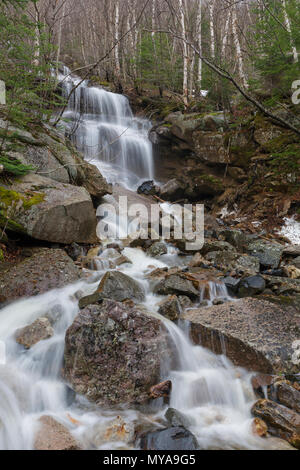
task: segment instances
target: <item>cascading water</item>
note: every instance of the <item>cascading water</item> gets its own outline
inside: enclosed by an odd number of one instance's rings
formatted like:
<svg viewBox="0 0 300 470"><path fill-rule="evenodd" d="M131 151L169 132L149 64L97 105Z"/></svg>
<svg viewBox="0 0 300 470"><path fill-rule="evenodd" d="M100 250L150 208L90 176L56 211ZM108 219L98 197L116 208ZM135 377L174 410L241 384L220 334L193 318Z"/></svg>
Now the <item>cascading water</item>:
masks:
<svg viewBox="0 0 300 470"><path fill-rule="evenodd" d="M127 423L154 423L159 427L166 408L158 403L151 416L129 409L103 411L80 396L74 397L60 375L63 358L65 334L78 312L77 292L87 296L95 291L102 276L110 266L109 262L111 253L108 248L95 262L99 270L93 278L34 298L21 300L0 310L0 340L6 343L7 365L0 365L0 449L34 449L34 437L39 425L38 419L44 415L50 415L69 429L84 449L124 449L128 444L117 442L106 442L101 437L109 421L121 415ZM223 356L217 356L201 347L192 345L189 339L188 325L182 323L181 328L156 313L161 298L152 294L147 276L153 269L182 265L182 260L174 248L169 247L168 253L158 260L150 258L140 249L126 248L122 253L131 261L119 269L142 284L147 295L145 304L150 312L163 322L173 343L176 357L174 370L167 370L164 363L162 379L172 379L173 386L170 405L183 413L190 424L189 428L197 438L201 449L255 449L272 448L271 441L258 438L252 434L250 408L255 399L250 385L251 375L244 370L236 368ZM126 169L126 180L138 167L140 176L150 177L152 169L151 149L145 136L145 126L138 130L126 99L100 90L87 88L86 84L82 84L73 98L68 112L74 122L79 117L79 126L73 137L79 148L83 150L86 157L96 159L99 146L115 137L124 130L124 134L117 142L122 155L115 154L118 164ZM27 351L15 342L16 330L30 324L38 318L46 316L53 322L54 336L35 345ZM210 288L210 302L217 298L229 298L224 285L211 283ZM99 164L103 171L103 161L110 156L111 147ZM67 81L65 92L72 84Z"/></svg>
<svg viewBox="0 0 300 470"><path fill-rule="evenodd" d="M151 121L134 117L132 113L128 99L124 96L109 92L103 89L95 87L89 87L87 81L82 81L77 77L71 76L69 69L65 68L64 73L58 77L62 84L64 98L68 97L74 85L79 85L73 94L69 102L68 108L63 117L67 125L69 135L78 149L82 151L89 162L96 165L110 183L118 183L129 189L136 189L141 182L154 179L154 167L152 145L148 137L148 133L151 127Z"/></svg>

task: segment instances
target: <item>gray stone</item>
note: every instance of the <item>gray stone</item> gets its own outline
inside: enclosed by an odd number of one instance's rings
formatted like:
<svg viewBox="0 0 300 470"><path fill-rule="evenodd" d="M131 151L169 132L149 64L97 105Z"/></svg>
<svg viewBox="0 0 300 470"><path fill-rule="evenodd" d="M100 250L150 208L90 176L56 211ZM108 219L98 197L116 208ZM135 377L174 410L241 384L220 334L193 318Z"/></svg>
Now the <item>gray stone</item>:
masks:
<svg viewBox="0 0 300 470"><path fill-rule="evenodd" d="M275 243L271 243L260 240L256 240L258 241L254 241L248 245L248 251L251 255L259 259L260 263L263 267L275 269L279 267L284 248L282 245Z"/></svg>
<svg viewBox="0 0 300 470"><path fill-rule="evenodd" d="M210 261L219 266L227 271L233 271L233 270L250 275L259 273L260 269L260 265L259 261L256 257L238 254L239 253L227 252L211 252L206 255L206 259Z"/></svg>
<svg viewBox="0 0 300 470"><path fill-rule="evenodd" d="M172 275L159 282L155 288L153 292L159 295L182 295L194 299L200 296L199 291L194 287L193 282L179 275Z"/></svg>
<svg viewBox="0 0 300 470"><path fill-rule="evenodd" d="M254 276L248 277L242 280L240 284L239 291L239 296L242 297L248 297L259 294L263 293L266 288L266 283L263 277L258 275L259 276Z"/></svg>
<svg viewBox="0 0 300 470"><path fill-rule="evenodd" d="M294 350L292 345L299 337L300 317L293 308L283 308L279 306L265 301L249 298L212 307L188 311L182 317L191 323L191 336L194 342L210 349L219 354L224 353L224 344L226 349L226 355L237 365L255 371L268 374L277 373L299 373L299 365L294 364L293 359Z"/></svg>
<svg viewBox="0 0 300 470"><path fill-rule="evenodd" d="M111 271L106 273L102 279L98 288L95 293L80 300L79 305L81 309L105 299L112 299L119 302L122 302L126 300L132 300L138 302L143 302L145 299L145 292L141 286L133 279L121 272Z"/></svg>
<svg viewBox="0 0 300 470"><path fill-rule="evenodd" d="M174 202L183 198L185 193L185 187L182 183L175 179L168 181L161 189L161 193L160 196L163 200L168 201Z"/></svg>
<svg viewBox="0 0 300 470"><path fill-rule="evenodd" d="M158 313L172 321L175 321L179 319L181 312L181 306L177 296L171 296L159 303L159 308Z"/></svg>
<svg viewBox="0 0 300 470"><path fill-rule="evenodd" d="M163 242L155 242L147 251L147 255L153 258L158 258L163 255L167 254L168 250L166 244Z"/></svg>
<svg viewBox="0 0 300 470"><path fill-rule="evenodd" d="M176 451L182 450L187 451L191 451L198 450L199 446L196 437L189 431L182 427L172 427L167 429L154 432L148 434L141 439L141 449L151 451L155 450L164 451L164 450L169 451L175 450Z"/></svg>

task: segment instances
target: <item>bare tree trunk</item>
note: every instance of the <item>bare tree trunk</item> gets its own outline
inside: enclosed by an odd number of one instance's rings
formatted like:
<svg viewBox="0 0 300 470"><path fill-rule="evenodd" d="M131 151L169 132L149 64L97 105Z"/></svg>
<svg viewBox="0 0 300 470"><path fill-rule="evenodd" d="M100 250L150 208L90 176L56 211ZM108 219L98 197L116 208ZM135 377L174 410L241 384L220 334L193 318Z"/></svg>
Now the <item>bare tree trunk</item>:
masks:
<svg viewBox="0 0 300 470"><path fill-rule="evenodd" d="M202 0L198 0L198 11L197 15L196 32L198 47L200 52L202 53ZM203 61L199 60L198 69L197 87L199 91L200 90L202 89L202 62Z"/></svg>
<svg viewBox="0 0 300 470"><path fill-rule="evenodd" d="M186 41L187 40L184 40L182 45L183 49L183 96L184 104L187 108L188 106L188 97L189 93L188 88L188 47ZM180 15L180 19L182 34L183 38L186 39L185 13L185 0L179 0Z"/></svg>
<svg viewBox="0 0 300 470"><path fill-rule="evenodd" d="M215 41L214 22L214 0L209 0L209 23L210 33L211 51L211 55L212 59L215 59Z"/></svg>
<svg viewBox="0 0 300 470"><path fill-rule="evenodd" d="M222 43L222 58L226 59L226 49L228 42L229 33L229 29L231 18L231 11L227 16L224 31L224 33Z"/></svg>
<svg viewBox="0 0 300 470"><path fill-rule="evenodd" d="M299 59L298 60L298 55L296 47L292 36L292 32L290 18L289 18L286 6L286 0L282 0L283 4L284 19L286 28L290 36L290 40L292 48L292 52L294 60L294 63L297 63Z"/></svg>
<svg viewBox="0 0 300 470"><path fill-rule="evenodd" d="M237 57L239 73L240 76L244 87L248 89L248 83L245 72L244 68L244 64L242 51L238 33L238 28L237 9L237 5L236 3L233 7L232 12L232 17L233 35L237 53Z"/></svg>
<svg viewBox="0 0 300 470"><path fill-rule="evenodd" d="M119 81L120 79L120 71L121 73L120 64L120 57L119 38L119 29L120 15L119 4L119 0L116 0L115 11L115 41L116 45L115 50L115 57L116 75L118 79Z"/></svg>

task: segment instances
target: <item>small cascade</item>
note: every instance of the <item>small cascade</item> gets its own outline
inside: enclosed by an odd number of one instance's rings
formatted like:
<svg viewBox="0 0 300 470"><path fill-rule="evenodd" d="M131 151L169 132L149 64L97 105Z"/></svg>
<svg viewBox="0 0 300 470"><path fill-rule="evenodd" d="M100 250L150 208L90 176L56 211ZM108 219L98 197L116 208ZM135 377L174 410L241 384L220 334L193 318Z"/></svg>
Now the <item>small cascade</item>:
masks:
<svg viewBox="0 0 300 470"><path fill-rule="evenodd" d="M63 74L59 76L63 90L63 95L66 99L74 86L78 86L69 101L68 107L63 116L64 122L67 128L67 132L75 145L84 155L87 161L97 166L108 182L122 185L129 189L136 189L140 183L146 180L154 180L154 164L152 146L147 134L151 128L151 122L146 119L134 117L128 100L125 96L109 92L101 88L88 86L88 81L81 81L78 77L71 75L69 69L65 68Z"/></svg>
<svg viewBox="0 0 300 470"><path fill-rule="evenodd" d="M61 376L66 331L73 322L79 310L77 295L86 296L95 292L104 273L112 267L114 249L106 248L93 261L98 270L93 276L69 286L29 299L24 299L0 309L0 341L5 342L7 357L6 365L0 365L0 450L26 450L33 449L39 418L48 414L68 428L84 449L122 450L133 447L139 443L104 442L102 437L105 433L107 422L120 416L127 422L140 427L146 422L149 430L149 415L133 409L121 409L104 410L88 402L86 398L73 394ZM162 380L168 379L172 381L171 406L185 415L191 431L197 438L201 449L271 449L268 439L263 440L253 434L251 428L252 420L250 411L255 399L251 385L252 375L243 369L237 368L223 355L218 356L203 348L192 344L189 338L189 325L183 321L176 324L158 314L158 304L164 298L153 294L148 275L154 270L181 266L185 269L190 257L182 257L174 247L168 246L167 253L159 259L149 257L141 248L125 248L122 253L128 259L127 263L116 268L142 284L146 294L145 306L151 315L162 321L174 346L174 359L170 358L172 364L162 364L161 370ZM134 119L127 98L96 88L89 88L87 83L83 82L78 87L64 116L69 118L67 128L77 146L84 151L85 157L98 165L111 182L116 181L128 186L137 184L141 178L148 179L153 177L153 162L151 145L147 138L148 121ZM49 339L41 341L28 350L21 347L15 340L16 330L31 324L40 317L48 317L53 325L54 335ZM203 287L199 287L199 302L206 300L208 306L217 301L231 300L224 284L220 282L206 281ZM151 422L159 427L167 409L159 400L152 410ZM68 76L69 72L66 68L61 76L65 97L80 79ZM126 221L121 219L109 223L118 225L120 238L125 230ZM114 203L113 196L106 196L106 202ZM110 145L103 150L103 141ZM122 246L121 240L113 240Z"/></svg>

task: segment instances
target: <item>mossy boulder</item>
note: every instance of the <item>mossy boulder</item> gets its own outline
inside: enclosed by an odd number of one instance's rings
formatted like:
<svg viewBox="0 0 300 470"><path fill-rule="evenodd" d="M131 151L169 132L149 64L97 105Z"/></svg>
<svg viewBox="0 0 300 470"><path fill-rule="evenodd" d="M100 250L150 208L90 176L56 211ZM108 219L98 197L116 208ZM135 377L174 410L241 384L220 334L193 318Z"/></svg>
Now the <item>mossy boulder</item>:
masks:
<svg viewBox="0 0 300 470"><path fill-rule="evenodd" d="M56 243L70 244L74 242L79 243L93 243L97 241L96 232L97 219L91 198L87 191L83 188L57 182L53 180L33 174L28 174L14 181L12 185L0 187L1 203L0 223L1 227L16 232L25 234L35 239Z"/></svg>

